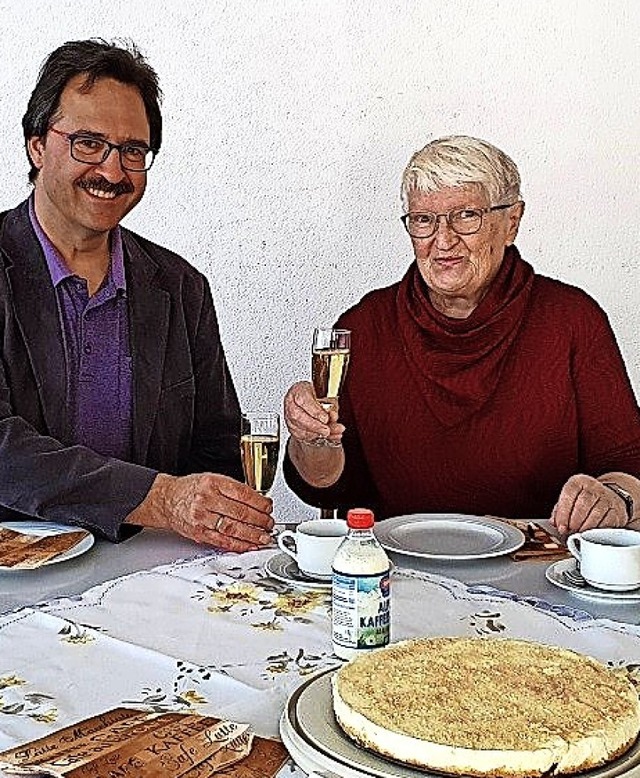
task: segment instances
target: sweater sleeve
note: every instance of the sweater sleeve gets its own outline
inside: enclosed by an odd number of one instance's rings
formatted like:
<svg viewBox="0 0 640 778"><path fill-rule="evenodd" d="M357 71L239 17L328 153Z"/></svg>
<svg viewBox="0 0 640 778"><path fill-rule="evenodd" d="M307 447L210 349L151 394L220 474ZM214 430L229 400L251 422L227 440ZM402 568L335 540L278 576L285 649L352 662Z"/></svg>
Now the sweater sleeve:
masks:
<svg viewBox="0 0 640 778"><path fill-rule="evenodd" d="M146 496L157 474L155 470L139 465L102 456L83 446L66 446L49 436L41 434L24 419L16 414L8 401L8 391L4 371L0 369L0 518L22 520L35 517L42 520L85 527L113 541L120 541L136 531L134 527L122 523L125 518Z"/></svg>
<svg viewBox="0 0 640 778"><path fill-rule="evenodd" d="M621 353L606 315L596 304L583 318L576 342L572 365L578 415L580 456L583 471L594 476L610 471L623 471L640 478L640 413Z"/></svg>

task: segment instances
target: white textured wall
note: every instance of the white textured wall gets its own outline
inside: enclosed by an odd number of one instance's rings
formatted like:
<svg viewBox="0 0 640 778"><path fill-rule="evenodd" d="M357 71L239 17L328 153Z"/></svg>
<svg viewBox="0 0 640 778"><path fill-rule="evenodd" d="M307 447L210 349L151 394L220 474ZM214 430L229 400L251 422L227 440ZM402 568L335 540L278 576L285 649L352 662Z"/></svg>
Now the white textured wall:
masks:
<svg viewBox="0 0 640 778"><path fill-rule="evenodd" d="M505 149L521 167L527 210L517 245L538 271L578 284L595 296L610 314L637 391L640 387L640 308L637 288L639 252L640 4L637 0L313 0L0 0L0 208L10 207L28 194L20 122L42 59L65 40L96 36L133 38L158 71L164 91L165 144L150 175L147 196L127 220L129 226L183 254L208 275L215 294L226 349L243 407L277 408L289 383L309 374L309 339L314 325L329 322L370 288L397 280L412 258L400 223L399 178L410 153L438 135L460 133L481 136ZM299 504L280 480L273 494L282 519L313 512Z"/></svg>

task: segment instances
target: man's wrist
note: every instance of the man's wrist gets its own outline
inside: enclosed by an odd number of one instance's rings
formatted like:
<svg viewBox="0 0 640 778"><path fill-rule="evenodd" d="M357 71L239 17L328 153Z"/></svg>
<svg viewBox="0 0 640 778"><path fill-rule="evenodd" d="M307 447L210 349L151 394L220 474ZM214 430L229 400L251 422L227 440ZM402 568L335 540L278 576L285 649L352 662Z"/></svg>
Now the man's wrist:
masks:
<svg viewBox="0 0 640 778"><path fill-rule="evenodd" d="M165 473L158 473L153 481L147 494L140 504L126 517L123 523L132 524L145 527L160 527L164 526L164 514L166 502L166 494L167 490L176 479L176 477Z"/></svg>

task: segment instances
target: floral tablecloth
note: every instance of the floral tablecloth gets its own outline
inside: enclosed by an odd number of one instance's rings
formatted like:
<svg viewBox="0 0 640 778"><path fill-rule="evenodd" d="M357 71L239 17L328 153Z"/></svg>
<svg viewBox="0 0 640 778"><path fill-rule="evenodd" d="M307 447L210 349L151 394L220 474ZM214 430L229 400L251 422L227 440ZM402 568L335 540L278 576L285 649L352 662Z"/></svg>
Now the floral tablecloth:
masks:
<svg viewBox="0 0 640 778"><path fill-rule="evenodd" d="M257 734L276 738L279 718L289 693L310 674L336 664L330 641L330 592L323 590L304 590L268 578L263 566L273 550L238 555L213 553L192 561L175 563L112 580L75 597L61 599L0 616L0 751L34 739L100 712L126 705L158 711L193 711L250 723ZM614 666L640 667L640 627L590 617L587 613L522 597L485 586L469 586L444 577L398 568L392 574L392 641L414 636L449 635L517 637L563 646L587 653ZM279 775L302 776L302 772L290 764Z"/></svg>

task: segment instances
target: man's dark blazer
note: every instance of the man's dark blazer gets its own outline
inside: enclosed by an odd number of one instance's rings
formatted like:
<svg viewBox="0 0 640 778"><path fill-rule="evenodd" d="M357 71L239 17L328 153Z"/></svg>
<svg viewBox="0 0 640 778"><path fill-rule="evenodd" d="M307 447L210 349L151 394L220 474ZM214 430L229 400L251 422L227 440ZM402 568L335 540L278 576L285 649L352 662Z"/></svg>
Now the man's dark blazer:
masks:
<svg viewBox="0 0 640 778"><path fill-rule="evenodd" d="M106 458L72 441L66 399L65 355L56 296L41 247L29 220L28 200L5 215L0 234L0 519L35 518L85 526L117 541L121 536L120 522L144 499L157 472L176 474L211 471L242 479L239 452L239 405L222 347L214 306L206 278L179 256L123 228L133 378L132 463Z"/></svg>

